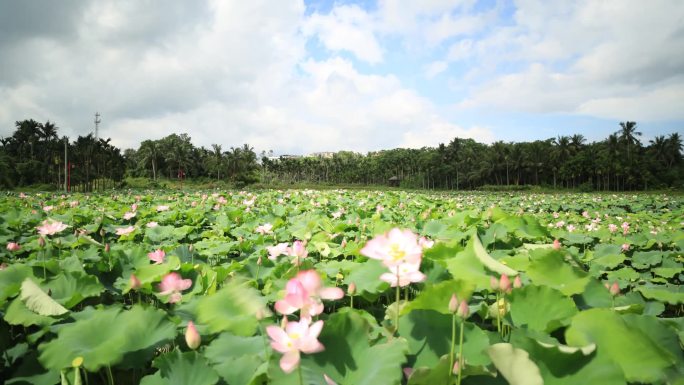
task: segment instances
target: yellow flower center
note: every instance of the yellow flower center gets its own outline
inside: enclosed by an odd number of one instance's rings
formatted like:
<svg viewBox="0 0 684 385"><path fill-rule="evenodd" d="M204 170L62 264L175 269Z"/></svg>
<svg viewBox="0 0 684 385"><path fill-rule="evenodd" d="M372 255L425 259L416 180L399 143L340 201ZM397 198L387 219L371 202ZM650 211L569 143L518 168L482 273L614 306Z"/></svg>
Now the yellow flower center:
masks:
<svg viewBox="0 0 684 385"><path fill-rule="evenodd" d="M398 244L395 243L390 245L390 247L389 254L392 259L392 261L396 262L401 260L405 257L406 253L404 250L402 250Z"/></svg>

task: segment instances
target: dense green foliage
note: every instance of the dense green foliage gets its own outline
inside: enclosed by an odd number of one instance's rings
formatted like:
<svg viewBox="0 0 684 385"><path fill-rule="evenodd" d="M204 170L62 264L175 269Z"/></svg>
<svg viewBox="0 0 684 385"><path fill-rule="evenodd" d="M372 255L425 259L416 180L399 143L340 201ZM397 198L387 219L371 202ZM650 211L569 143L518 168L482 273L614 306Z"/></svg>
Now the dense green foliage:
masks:
<svg viewBox="0 0 684 385"><path fill-rule="evenodd" d="M641 144L635 122L620 123L620 130L601 142L587 143L582 134L530 142L481 144L471 139L454 138L450 143L418 149L395 149L361 154L347 151L309 156L289 156L273 157L264 152L259 157L249 145L232 147L225 152L221 144L213 144L211 149L194 146L187 134L174 134L158 140L144 140L138 149L127 149L122 154L106 140L95 140L92 136L80 137L70 144L70 162L74 164L72 179L74 185L85 184L84 191L93 191L93 181L104 178L119 182L124 176L171 180L194 179L214 180L239 187L259 181L266 186L301 184L363 185L387 185L391 177L404 188L464 190L492 186L545 186L551 188L620 191L684 187L684 163L682 159L682 137L677 133L657 137L646 146ZM0 188L41 183L62 186L64 139L57 139L57 127L49 122L42 124L30 120L17 123L17 129L13 135L2 140L0 151Z"/></svg>
<svg viewBox="0 0 684 385"><path fill-rule="evenodd" d="M684 208L679 196L640 194L421 193L330 190L276 191L258 192L131 192L114 195L94 194L9 194L0 199L0 375L9 384L266 384L399 384L416 385L461 384L681 384L684 377L684 221ZM326 350L302 355L297 369L289 374L282 371L282 354L271 346L265 330L279 325L283 317L273 304L284 299L290 281L302 271L315 271L324 286L344 289L345 297L323 302L322 330L318 338ZM379 277L388 270L380 261L365 257L362 248L397 226L425 237L420 268L425 279L396 291ZM271 259L269 248L281 243L294 244L298 240L305 241L302 258L285 255ZM491 286L492 278L504 287L502 273L519 278L517 287L502 291ZM163 293L161 288L170 276L185 282L173 293ZM459 376L452 374L453 346L461 363ZM454 315L451 296L466 304ZM290 325L302 317L297 313L287 316ZM44 227L46 218L64 223Z"/></svg>

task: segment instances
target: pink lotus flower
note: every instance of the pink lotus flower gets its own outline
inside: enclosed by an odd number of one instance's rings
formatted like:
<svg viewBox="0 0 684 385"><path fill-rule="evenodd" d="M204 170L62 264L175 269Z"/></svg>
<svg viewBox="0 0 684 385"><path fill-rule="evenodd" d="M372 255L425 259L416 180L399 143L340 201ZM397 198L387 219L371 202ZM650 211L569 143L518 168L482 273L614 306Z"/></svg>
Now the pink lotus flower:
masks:
<svg viewBox="0 0 684 385"><path fill-rule="evenodd" d="M267 257L271 260L276 260L278 256L287 254L289 248L287 243L280 243L274 246L270 246L266 247L269 253L269 257Z"/></svg>
<svg viewBox="0 0 684 385"><path fill-rule="evenodd" d="M561 248L561 244L559 240L557 239L555 239L553 243L553 249L556 250L560 250Z"/></svg>
<svg viewBox="0 0 684 385"><path fill-rule="evenodd" d="M136 230L137 229L133 226L129 226L127 227L117 228L115 232L117 235L121 236L130 234Z"/></svg>
<svg viewBox="0 0 684 385"><path fill-rule="evenodd" d="M507 274L502 274L499 281L499 290L502 292L510 293L511 289L511 282Z"/></svg>
<svg viewBox="0 0 684 385"><path fill-rule="evenodd" d="M572 232L576 229L574 225L570 224L566 226L566 228L568 232Z"/></svg>
<svg viewBox="0 0 684 385"><path fill-rule="evenodd" d="M269 223L267 223L263 225L257 226L255 231L258 233L263 235L271 233L273 231L271 231L273 226Z"/></svg>
<svg viewBox="0 0 684 385"><path fill-rule="evenodd" d="M134 212L126 212L123 216L123 217L125 220L129 220L135 217L136 215L136 213Z"/></svg>
<svg viewBox="0 0 684 385"><path fill-rule="evenodd" d="M630 244L626 243L625 243L623 244L622 244L621 248L623 252L625 252L629 251L630 247Z"/></svg>
<svg viewBox="0 0 684 385"><path fill-rule="evenodd" d="M626 235L628 232L630 228L630 226L628 222L623 222L621 226L621 227L623 231L623 235Z"/></svg>
<svg viewBox="0 0 684 385"><path fill-rule="evenodd" d="M19 243L14 242L10 242L6 244L6 249L11 252L19 251L21 247L19 244Z"/></svg>
<svg viewBox="0 0 684 385"><path fill-rule="evenodd" d="M614 224L613 225L612 223L608 225L608 230L609 228L610 233L615 233L617 231L618 227Z"/></svg>
<svg viewBox="0 0 684 385"><path fill-rule="evenodd" d="M169 206L165 205L159 205L156 207L156 211L159 212L167 211L169 210Z"/></svg>
<svg viewBox="0 0 684 385"><path fill-rule="evenodd" d="M73 208L77 207L79 205L79 201L75 200L69 203L70 207Z"/></svg>
<svg viewBox="0 0 684 385"><path fill-rule="evenodd" d="M49 205L50 206L45 206L43 207L43 211L48 212L52 211L54 208L53 206Z"/></svg>
<svg viewBox="0 0 684 385"><path fill-rule="evenodd" d="M131 288L131 290L139 290L141 287L141 281L134 275L136 274L131 274L130 278L129 279L129 284Z"/></svg>
<svg viewBox="0 0 684 385"><path fill-rule="evenodd" d="M146 225L147 228L153 228L158 226L158 223L154 221L150 221L152 222L148 222Z"/></svg>
<svg viewBox="0 0 684 385"><path fill-rule="evenodd" d="M434 241L429 239L425 237L420 237L418 240L418 244L424 249L428 249L434 246Z"/></svg>
<svg viewBox="0 0 684 385"><path fill-rule="evenodd" d="M42 235L53 235L62 231L68 227L67 225L61 222L50 219L47 219L42 222L42 225L37 227L38 233Z"/></svg>
<svg viewBox="0 0 684 385"><path fill-rule="evenodd" d="M131 205L131 210L132 212L136 212L138 207L138 205L134 203L134 204Z"/></svg>
<svg viewBox="0 0 684 385"><path fill-rule="evenodd" d="M275 308L278 312L285 315L294 313L295 311L300 310L300 319L310 318L323 312L324 307L321 300L336 300L343 297L344 293L340 288L334 287L323 287L321 279L316 270L306 270L298 273L296 277L290 279L286 285L286 294L284 299L276 301Z"/></svg>
<svg viewBox="0 0 684 385"><path fill-rule="evenodd" d="M373 259L381 260L384 265L391 268L403 264L407 264L411 265L420 264L423 248L419 245L417 235L409 230L402 230L395 228L383 235L379 235L367 242L365 246L360 250L361 254Z"/></svg>
<svg viewBox="0 0 684 385"><path fill-rule="evenodd" d="M380 276L380 280L390 283L391 287L396 287L398 284L401 288L415 282L423 282L427 277L419 271L420 261L417 263L403 263L391 267L389 273L384 273Z"/></svg>
<svg viewBox="0 0 684 385"><path fill-rule="evenodd" d="M198 348L201 342L201 337L198 332L193 322L189 320L187 327L185 335L186 344L190 349L194 350Z"/></svg>
<svg viewBox="0 0 684 385"><path fill-rule="evenodd" d="M161 295L170 295L168 302L171 303L175 303L181 300L181 291L186 290L192 286L192 280L188 279L183 279L179 274L175 272L171 272L163 277L161 282L158 286L160 296Z"/></svg>
<svg viewBox="0 0 684 385"><path fill-rule="evenodd" d="M156 264L160 264L164 262L165 253L162 249L158 249L154 251L147 254L148 258Z"/></svg>
<svg viewBox="0 0 684 385"><path fill-rule="evenodd" d="M323 321L318 321L310 325L306 320L301 320L297 322L288 322L283 328L271 325L266 328L267 333L271 340L271 347L275 350L284 354L280 361L280 366L283 371L290 374L298 365L300 361L300 352L309 354L323 351L324 347L317 339L323 327Z"/></svg>
<svg viewBox="0 0 684 385"><path fill-rule="evenodd" d="M290 257L295 257L294 264L299 266L301 263L301 259L308 257L308 252L306 249L305 243L298 240L293 243L292 247L288 248L287 252Z"/></svg>

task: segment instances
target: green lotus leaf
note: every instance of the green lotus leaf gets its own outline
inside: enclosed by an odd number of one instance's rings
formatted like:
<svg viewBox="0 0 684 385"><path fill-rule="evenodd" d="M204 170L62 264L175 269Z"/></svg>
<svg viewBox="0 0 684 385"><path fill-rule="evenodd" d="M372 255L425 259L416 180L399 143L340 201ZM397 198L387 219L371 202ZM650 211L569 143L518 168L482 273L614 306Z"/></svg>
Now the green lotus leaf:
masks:
<svg viewBox="0 0 684 385"><path fill-rule="evenodd" d="M645 298L665 302L674 305L684 303L684 286L678 285L671 285L658 285L640 286L636 288Z"/></svg>
<svg viewBox="0 0 684 385"><path fill-rule="evenodd" d="M64 314L69 311L53 299L29 278L26 278L21 285L21 291L20 298L24 303L28 309L40 315L47 316L56 316Z"/></svg>
<svg viewBox="0 0 684 385"><path fill-rule="evenodd" d="M471 241L473 250L475 255L486 268L501 275L505 274L510 276L514 276L518 274L518 272L505 265L494 259L487 253L482 244L478 236L474 235Z"/></svg>
<svg viewBox="0 0 684 385"><path fill-rule="evenodd" d="M71 367L72 360L78 357L83 357L83 366L90 371L95 371L104 366L114 366L123 360L125 354L145 351L144 356L149 359L158 345L174 336L176 331L175 325L166 320L166 316L163 311L142 307L137 305L128 310L123 310L117 307L111 307L103 310L87 311L88 317L81 318L75 322L65 325L58 330L56 338L39 346L41 363L48 369L59 369ZM146 360L141 360L137 365L144 366Z"/></svg>
<svg viewBox="0 0 684 385"><path fill-rule="evenodd" d="M673 331L668 334L661 329L657 330L645 330L640 326L647 325L654 327L657 323L649 322L649 318L655 321L654 317L628 314L622 317L609 309L591 309L580 313L575 316L565 334L567 343L572 346L585 346L592 343L597 344L597 354L603 358L613 361L619 365L628 381L650 383L665 380L666 372L683 363L681 357L674 357L667 345L663 345L663 340L671 339L678 343L677 337Z"/></svg>
<svg viewBox="0 0 684 385"><path fill-rule="evenodd" d="M23 264L16 263L18 264L13 264L4 270L0 270L0 307L2 307L7 299L16 295L20 292L22 283L25 279L33 275L30 267Z"/></svg>
<svg viewBox="0 0 684 385"><path fill-rule="evenodd" d="M219 380L217 373L210 367L202 356L195 352L189 352L183 353L178 350L174 350L155 359L153 365L160 369L156 374L144 377L141 382L141 385L155 385L159 384L172 385L211 385L216 384Z"/></svg>
<svg viewBox="0 0 684 385"><path fill-rule="evenodd" d="M266 369L265 354L270 348L267 342L268 337L260 336L247 337L239 336L228 333L223 333L205 349L204 356L208 361L212 363L214 370L228 383L232 385L246 385L251 384L254 379L260 375L265 373Z"/></svg>
<svg viewBox="0 0 684 385"><path fill-rule="evenodd" d="M415 309L434 310L443 314L451 314L448 307L451 296L455 294L459 300L468 300L471 296L474 290L474 286L472 283L458 280L449 280L428 286L414 299L407 304L402 310L403 315Z"/></svg>
<svg viewBox="0 0 684 385"><path fill-rule="evenodd" d="M546 285L559 291L566 295L580 294L591 279L586 272L582 271L566 262L560 252L555 250L539 249L531 252L531 262L528 268L527 273L533 283L540 286Z"/></svg>
<svg viewBox="0 0 684 385"><path fill-rule="evenodd" d="M508 343L497 343L489 347L487 351L494 365L510 385L543 385L544 382L539 369L536 364L529 359L529 355L525 350L519 349Z"/></svg>
<svg viewBox="0 0 684 385"><path fill-rule="evenodd" d="M551 332L556 329L569 323L569 319L577 313L577 309L573 300L557 290L546 286L540 286L530 285L514 290L509 298L511 318L515 326L525 326L533 330L547 332Z"/></svg>
<svg viewBox="0 0 684 385"><path fill-rule="evenodd" d="M61 273L45 285L50 289L54 300L60 303L70 309L86 298L100 295L105 290L96 277L79 273Z"/></svg>
<svg viewBox="0 0 684 385"><path fill-rule="evenodd" d="M233 278L222 288L213 294L202 297L196 307L197 321L207 325L211 333L226 331L242 336L250 336L254 334L258 325L257 314L261 314L263 318L269 314L264 298L252 287L245 282Z"/></svg>

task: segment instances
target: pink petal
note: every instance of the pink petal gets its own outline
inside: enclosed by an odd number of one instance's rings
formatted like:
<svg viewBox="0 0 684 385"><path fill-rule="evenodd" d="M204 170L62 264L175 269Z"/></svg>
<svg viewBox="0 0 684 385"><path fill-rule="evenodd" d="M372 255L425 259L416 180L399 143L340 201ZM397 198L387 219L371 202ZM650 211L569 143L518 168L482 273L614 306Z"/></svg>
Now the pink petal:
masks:
<svg viewBox="0 0 684 385"><path fill-rule="evenodd" d="M310 293L316 293L321 286L321 280L319 274L314 270L306 270L308 271L303 271L299 273L295 278L300 282L302 286L306 291Z"/></svg>
<svg viewBox="0 0 684 385"><path fill-rule="evenodd" d="M300 359L300 355L299 351L295 350L296 351L291 351L284 354L280 361L280 366L282 370L286 373L291 373L298 366Z"/></svg>
<svg viewBox="0 0 684 385"><path fill-rule="evenodd" d="M300 308L292 306L288 301L284 300L277 300L275 304L275 308L278 313L283 314L291 314Z"/></svg>
<svg viewBox="0 0 684 385"><path fill-rule="evenodd" d="M335 300L340 299L344 297L344 293L342 289L335 287L327 287L329 288L324 288L319 291L319 296L323 299L331 300Z"/></svg>

